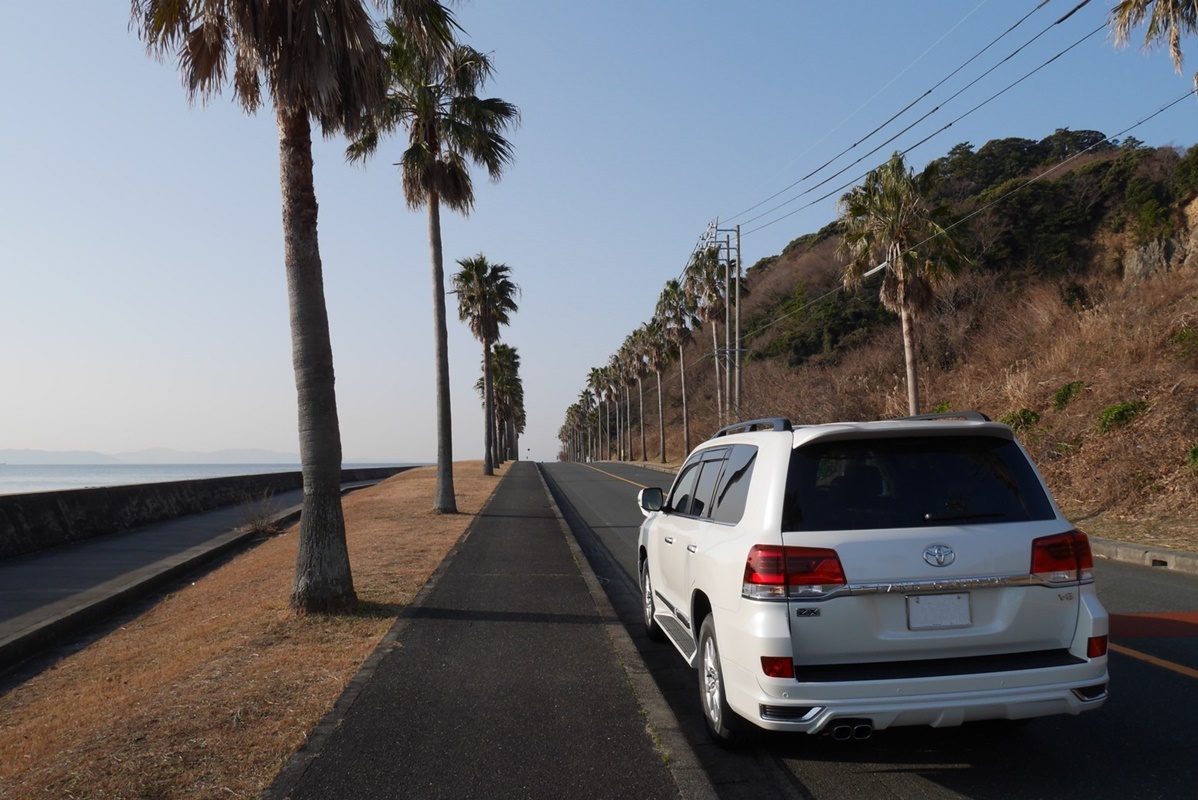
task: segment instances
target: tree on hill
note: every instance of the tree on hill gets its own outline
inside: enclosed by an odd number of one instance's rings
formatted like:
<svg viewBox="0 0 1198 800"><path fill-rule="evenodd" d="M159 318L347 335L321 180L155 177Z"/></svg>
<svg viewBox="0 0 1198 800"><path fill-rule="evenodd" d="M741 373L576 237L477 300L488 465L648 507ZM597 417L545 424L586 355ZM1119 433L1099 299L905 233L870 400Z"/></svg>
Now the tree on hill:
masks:
<svg viewBox="0 0 1198 800"><path fill-rule="evenodd" d="M517 107L498 98L481 98L476 95L493 73L491 58L467 46L458 44L439 52L419 45L388 21L389 42L385 45L387 94L379 110L368 119L362 134L347 148L347 159L361 161L377 150L381 136L403 128L408 132L408 145L399 162L405 198L410 209L427 207L433 296L438 457L435 510L442 513L457 513L452 471L452 432L444 271L440 216L441 204L465 215L473 208L474 194L468 163L482 164L495 182L514 159L513 145L503 135L520 120Z"/></svg>
<svg viewBox="0 0 1198 800"><path fill-rule="evenodd" d="M913 415L920 413L916 363L917 341L916 320L920 312L931 306L937 283L957 273L966 261L953 232L947 228L945 209L930 206L929 200L937 177L935 163L918 176L906 167L901 154L896 152L887 163L870 172L862 183L843 196L839 202L840 217L845 227L840 251L849 258L844 270L844 283L849 289L858 286L866 272L879 265L885 266L880 296L883 305L900 316L905 357L909 412Z"/></svg>
<svg viewBox="0 0 1198 800"><path fill-rule="evenodd" d="M290 312L293 366L298 396L299 442L304 489L298 557L289 605L298 612L331 612L349 608L357 602L346 547L340 492L342 456L330 340L317 233L317 206L313 178L311 124L314 119L325 134L356 135L362 128L364 112L377 107L384 95L383 54L367 11L358 0L297 0L287 3L244 0L132 0L131 23L152 56L175 56L191 99L207 100L229 85L245 111L253 113L268 99L274 106L279 132L280 176L283 202L284 256ZM394 35L435 52L449 40L453 18L440 3L429 0L398 0L377 3L392 12Z"/></svg>

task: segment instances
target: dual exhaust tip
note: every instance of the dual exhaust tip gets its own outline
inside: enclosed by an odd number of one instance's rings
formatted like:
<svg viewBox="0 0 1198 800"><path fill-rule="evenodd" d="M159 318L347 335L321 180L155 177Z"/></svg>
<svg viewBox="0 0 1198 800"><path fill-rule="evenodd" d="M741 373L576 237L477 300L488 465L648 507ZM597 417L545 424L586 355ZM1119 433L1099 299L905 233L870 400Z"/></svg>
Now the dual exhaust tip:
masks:
<svg viewBox="0 0 1198 800"><path fill-rule="evenodd" d="M841 719L833 722L829 728L829 734L834 741L867 740L872 736L873 726L870 720Z"/></svg>

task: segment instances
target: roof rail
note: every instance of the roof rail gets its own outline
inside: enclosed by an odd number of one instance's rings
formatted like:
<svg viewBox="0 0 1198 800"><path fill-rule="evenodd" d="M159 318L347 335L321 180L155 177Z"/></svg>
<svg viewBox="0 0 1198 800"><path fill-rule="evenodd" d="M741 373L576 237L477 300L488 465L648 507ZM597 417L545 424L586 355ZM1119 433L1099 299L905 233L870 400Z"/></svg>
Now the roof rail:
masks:
<svg viewBox="0 0 1198 800"><path fill-rule="evenodd" d="M749 432L760 426L768 425L772 431L793 431L791 420L784 418L765 418L738 423L724 427L713 434L712 439L738 432Z"/></svg>
<svg viewBox="0 0 1198 800"><path fill-rule="evenodd" d="M948 412L919 415L897 418L901 421L924 421L947 420L962 420L967 421L990 422L991 420L988 416L981 412L977 411L962 411L958 412Z"/></svg>

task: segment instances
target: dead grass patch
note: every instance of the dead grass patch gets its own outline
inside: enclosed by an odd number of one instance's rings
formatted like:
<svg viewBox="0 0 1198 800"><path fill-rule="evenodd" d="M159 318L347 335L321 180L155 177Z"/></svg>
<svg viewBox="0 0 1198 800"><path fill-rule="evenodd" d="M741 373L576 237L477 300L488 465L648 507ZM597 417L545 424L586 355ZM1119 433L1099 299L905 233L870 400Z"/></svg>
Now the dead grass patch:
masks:
<svg viewBox="0 0 1198 800"><path fill-rule="evenodd" d="M505 471L484 478L480 462L464 462L454 468L459 515L434 514L435 467L417 468L346 496L343 503L354 582L361 602L354 614L295 616L287 607L297 548L296 528L264 542L169 596L129 623L17 687L0 699L0 798L52 798L257 797L328 709L484 504Z"/></svg>

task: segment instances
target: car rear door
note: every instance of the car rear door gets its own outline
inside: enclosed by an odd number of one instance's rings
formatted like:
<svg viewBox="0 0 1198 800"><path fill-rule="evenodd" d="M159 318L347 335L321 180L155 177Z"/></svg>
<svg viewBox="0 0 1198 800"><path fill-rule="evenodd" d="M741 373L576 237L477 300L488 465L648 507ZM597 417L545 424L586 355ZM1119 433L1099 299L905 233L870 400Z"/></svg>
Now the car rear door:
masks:
<svg viewBox="0 0 1198 800"><path fill-rule="evenodd" d="M693 455L680 471L665 508L655 525L654 533L658 538L660 581L658 590L668 606L686 627L691 627L689 604L691 561L697 549L696 540L707 520L714 490L727 448L712 448Z"/></svg>

